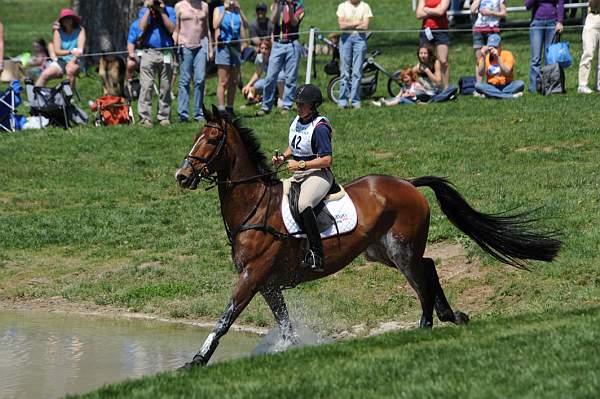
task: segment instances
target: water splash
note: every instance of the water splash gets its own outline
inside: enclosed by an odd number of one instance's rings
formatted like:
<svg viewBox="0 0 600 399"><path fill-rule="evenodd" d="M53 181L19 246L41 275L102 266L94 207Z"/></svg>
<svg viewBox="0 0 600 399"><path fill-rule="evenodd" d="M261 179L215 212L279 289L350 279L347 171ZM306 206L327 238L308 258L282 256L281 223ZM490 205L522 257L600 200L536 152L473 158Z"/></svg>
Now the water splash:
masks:
<svg viewBox="0 0 600 399"><path fill-rule="evenodd" d="M252 351L252 355L283 352L291 348L296 348L308 346L313 346L333 342L333 339L320 334L304 323L292 318L292 324L294 328L294 335L292 338L286 337L284 338L280 331L279 327L274 327L266 334Z"/></svg>

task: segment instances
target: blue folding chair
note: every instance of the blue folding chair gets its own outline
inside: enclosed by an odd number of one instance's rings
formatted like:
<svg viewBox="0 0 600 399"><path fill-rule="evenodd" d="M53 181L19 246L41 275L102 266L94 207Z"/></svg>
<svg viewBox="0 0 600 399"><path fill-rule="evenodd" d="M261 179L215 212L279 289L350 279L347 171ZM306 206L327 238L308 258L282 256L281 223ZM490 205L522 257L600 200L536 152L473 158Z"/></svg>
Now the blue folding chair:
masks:
<svg viewBox="0 0 600 399"><path fill-rule="evenodd" d="M16 108L21 104L21 100L20 96L21 88L20 84L18 80L13 80L7 90L0 92L0 131L13 132L22 128L23 118L17 115L16 114Z"/></svg>

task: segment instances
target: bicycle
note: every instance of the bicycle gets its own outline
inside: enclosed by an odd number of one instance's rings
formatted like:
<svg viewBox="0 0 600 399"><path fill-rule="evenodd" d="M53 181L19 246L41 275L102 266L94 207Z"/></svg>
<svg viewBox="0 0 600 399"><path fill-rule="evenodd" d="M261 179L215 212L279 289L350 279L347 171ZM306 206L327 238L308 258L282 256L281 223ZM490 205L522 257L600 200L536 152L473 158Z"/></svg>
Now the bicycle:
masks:
<svg viewBox="0 0 600 399"><path fill-rule="evenodd" d="M365 59L362 66L361 93L361 98L366 98L371 97L376 93L378 82L380 72L388 77L387 87L388 93L391 97L395 97L402 89L403 85L399 79L400 71L398 70L392 73L375 61L375 58L381 54L381 51L375 50L368 55ZM340 60L339 45L319 34L317 38L333 48L333 52L331 61L324 68L326 74L335 76L330 81L327 88L327 93L330 100L336 103L339 101L339 94L341 86L341 79L339 66ZM367 41L372 34L368 33L367 37Z"/></svg>

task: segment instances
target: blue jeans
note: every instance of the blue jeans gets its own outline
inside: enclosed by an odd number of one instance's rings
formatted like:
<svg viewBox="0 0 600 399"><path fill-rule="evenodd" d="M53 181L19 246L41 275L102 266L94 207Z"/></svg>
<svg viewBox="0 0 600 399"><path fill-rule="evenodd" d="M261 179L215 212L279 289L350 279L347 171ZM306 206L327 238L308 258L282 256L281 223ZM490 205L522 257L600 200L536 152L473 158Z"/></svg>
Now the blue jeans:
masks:
<svg viewBox="0 0 600 399"><path fill-rule="evenodd" d="M487 83L480 82L476 84L475 89L478 92L488 97L503 99L513 98L513 94L524 91L525 86L524 82L520 80L515 80L506 85L498 85L498 86Z"/></svg>
<svg viewBox="0 0 600 399"><path fill-rule="evenodd" d="M458 91L458 87L454 85L450 84L446 89L435 95L430 98L428 102L430 103L439 102L443 102L448 101L452 99L452 97L455 97Z"/></svg>
<svg viewBox="0 0 600 399"><path fill-rule="evenodd" d="M205 83L207 56L207 43L201 47L194 49L189 49L184 47L180 48L180 70L178 100L178 115L181 120L189 120L189 114L190 83L193 77L194 87L194 100L193 105L194 119L199 120L203 118L203 112L202 108Z"/></svg>
<svg viewBox="0 0 600 399"><path fill-rule="evenodd" d="M292 107L293 103L293 96L295 92L301 52L302 48L301 44L296 40L290 43L286 43L274 42L269 61L262 104L262 109L267 112L272 108L277 88L278 75L282 69L285 71L285 86L283 98L283 107L288 109Z"/></svg>
<svg viewBox="0 0 600 399"><path fill-rule="evenodd" d="M350 102L352 106L360 104L360 91L362 75L362 67L367 49L367 43L365 34L352 35L347 33L341 35L339 51L340 51L340 74L341 76L339 101L338 105L345 107Z"/></svg>
<svg viewBox="0 0 600 399"><path fill-rule="evenodd" d="M531 49L529 83L529 92L536 93L536 82L541 78L541 64L542 56L545 51L545 48L549 46L554 38L555 32L556 20L542 20L534 19L530 25L530 41Z"/></svg>

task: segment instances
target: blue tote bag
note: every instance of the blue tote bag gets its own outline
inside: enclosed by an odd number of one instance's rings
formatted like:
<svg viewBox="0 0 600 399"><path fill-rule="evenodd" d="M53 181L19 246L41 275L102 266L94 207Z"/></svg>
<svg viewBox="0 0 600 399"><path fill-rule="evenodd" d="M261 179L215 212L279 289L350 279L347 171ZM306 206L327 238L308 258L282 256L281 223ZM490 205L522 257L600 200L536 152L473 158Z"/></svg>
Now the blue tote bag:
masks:
<svg viewBox="0 0 600 399"><path fill-rule="evenodd" d="M546 65L559 64L563 68L568 68L572 63L572 59L569 48L569 42L560 42L560 34L557 33L554 38L551 45L546 48L545 53L545 61Z"/></svg>

